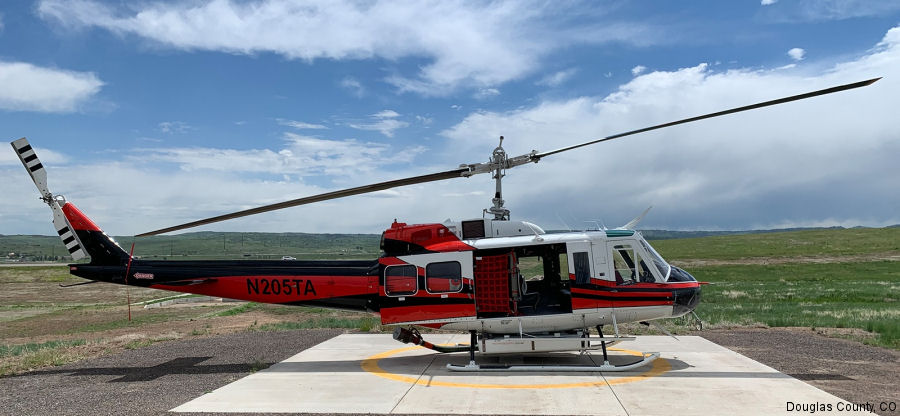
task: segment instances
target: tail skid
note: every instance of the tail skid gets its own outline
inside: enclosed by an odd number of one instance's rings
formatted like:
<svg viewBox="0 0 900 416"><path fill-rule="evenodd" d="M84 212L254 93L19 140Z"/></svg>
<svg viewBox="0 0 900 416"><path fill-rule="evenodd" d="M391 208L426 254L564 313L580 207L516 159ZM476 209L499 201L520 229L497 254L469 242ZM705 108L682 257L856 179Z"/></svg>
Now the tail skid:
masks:
<svg viewBox="0 0 900 416"><path fill-rule="evenodd" d="M40 199L50 207L53 217L54 227L64 244L67 250L74 260L79 260L87 256L91 256L91 264L100 265L123 265L128 260L129 256L115 241L104 233L85 215L61 195L53 195L49 190L46 171L27 139L23 137L10 143L34 182L41 195Z"/></svg>

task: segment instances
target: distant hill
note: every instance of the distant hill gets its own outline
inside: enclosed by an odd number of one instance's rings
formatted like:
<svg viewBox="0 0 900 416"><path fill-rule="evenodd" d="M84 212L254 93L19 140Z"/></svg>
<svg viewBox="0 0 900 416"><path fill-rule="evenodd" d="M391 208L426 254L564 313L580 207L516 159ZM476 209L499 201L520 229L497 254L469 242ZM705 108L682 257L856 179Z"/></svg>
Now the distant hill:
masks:
<svg viewBox="0 0 900 416"><path fill-rule="evenodd" d="M836 226L834 227L802 227L778 229L754 230L711 231L681 231L659 230L641 230L642 235L648 240L682 239L683 238L696 238L714 236L753 234L800 231L819 230L842 230L846 227ZM867 227L853 227L856 228L869 228Z"/></svg>
<svg viewBox="0 0 900 416"><path fill-rule="evenodd" d="M291 256L299 259L360 258L373 259L380 256L380 234L335 234L220 232L197 232L168 236L155 236L135 239L131 236L113 237L126 251L130 250L132 242L136 242L134 254L143 258L154 259L224 259L229 258L280 259L284 256ZM59 238L55 236L25 235L0 236L0 258L8 258L10 253L15 253L13 259L25 261L70 261Z"/></svg>
<svg viewBox="0 0 900 416"><path fill-rule="evenodd" d="M380 256L380 234L332 234L233 232L195 232L169 236L155 236L136 239L131 236L114 237L125 250L129 250L132 242L136 241L135 255L149 259L280 259L284 256L290 256L300 259L373 259ZM840 241L854 230L879 235L889 230L898 229L900 225L876 229L857 227L847 229L842 227L728 231L695 231L641 230L642 234L649 240L659 241L658 246L665 247L673 254L677 253L661 240L716 238L743 235L747 236L737 240L752 246L753 242L769 244L773 241L785 239L825 241ZM58 237L41 235L0 235L0 261L6 262L15 261L31 262L40 261L52 261L67 262L71 261ZM704 240L679 242L678 246L685 249L689 246L699 245L691 255L696 255L710 245ZM886 242L895 241L894 232L890 232ZM775 235L770 237L763 235L789 232L788 236Z"/></svg>

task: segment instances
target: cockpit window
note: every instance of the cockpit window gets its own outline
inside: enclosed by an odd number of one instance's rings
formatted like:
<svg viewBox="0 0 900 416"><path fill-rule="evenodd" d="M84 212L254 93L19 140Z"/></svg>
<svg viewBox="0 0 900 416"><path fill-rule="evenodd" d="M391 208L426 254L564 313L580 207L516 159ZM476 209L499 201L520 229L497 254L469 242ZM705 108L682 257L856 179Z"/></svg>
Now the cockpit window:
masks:
<svg viewBox="0 0 900 416"><path fill-rule="evenodd" d="M628 244L614 245L613 252L613 260L614 264L616 281L618 285L623 285L632 284L640 282L647 283L655 283L656 279L647 264L641 256L638 250L635 250L633 246Z"/></svg>
<svg viewBox="0 0 900 416"><path fill-rule="evenodd" d="M637 283L634 278L635 274L633 258L633 250L630 246L620 245L615 245L613 251L613 260L615 272L615 278L618 285Z"/></svg>
<svg viewBox="0 0 900 416"><path fill-rule="evenodd" d="M664 261L662 257L655 251L655 249L642 239L640 239L640 244L644 247L645 251L649 253L651 258L659 273L662 277L664 281L668 280L668 277L670 273L671 267L668 263Z"/></svg>

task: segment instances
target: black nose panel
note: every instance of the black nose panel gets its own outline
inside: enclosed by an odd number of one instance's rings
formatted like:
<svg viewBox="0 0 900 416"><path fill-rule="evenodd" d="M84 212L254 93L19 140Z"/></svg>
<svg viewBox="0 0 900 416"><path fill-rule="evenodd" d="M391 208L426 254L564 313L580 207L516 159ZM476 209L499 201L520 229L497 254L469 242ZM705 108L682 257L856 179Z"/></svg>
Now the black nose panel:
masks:
<svg viewBox="0 0 900 416"><path fill-rule="evenodd" d="M700 301L701 295L701 290L699 286L699 287L679 289L674 290L673 312L673 316L676 317L682 316L690 312L696 308Z"/></svg>

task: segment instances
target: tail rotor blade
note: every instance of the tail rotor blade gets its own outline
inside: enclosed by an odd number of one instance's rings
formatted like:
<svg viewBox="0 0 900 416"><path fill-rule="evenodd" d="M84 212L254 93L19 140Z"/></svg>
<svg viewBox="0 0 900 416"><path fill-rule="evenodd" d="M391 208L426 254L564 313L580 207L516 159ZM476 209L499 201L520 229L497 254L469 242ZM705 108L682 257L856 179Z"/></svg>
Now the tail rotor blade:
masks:
<svg viewBox="0 0 900 416"><path fill-rule="evenodd" d="M52 194L49 191L47 184L47 176L46 171L37 156L34 150L25 137L10 142L20 160L33 180L43 198L48 199L52 198Z"/></svg>
<svg viewBox="0 0 900 416"><path fill-rule="evenodd" d="M67 250L74 260L78 260L87 256L82 243L78 237L75 231L71 226L58 202L55 200L49 204L53 213L53 224L64 244Z"/></svg>

